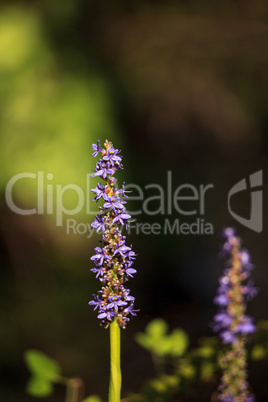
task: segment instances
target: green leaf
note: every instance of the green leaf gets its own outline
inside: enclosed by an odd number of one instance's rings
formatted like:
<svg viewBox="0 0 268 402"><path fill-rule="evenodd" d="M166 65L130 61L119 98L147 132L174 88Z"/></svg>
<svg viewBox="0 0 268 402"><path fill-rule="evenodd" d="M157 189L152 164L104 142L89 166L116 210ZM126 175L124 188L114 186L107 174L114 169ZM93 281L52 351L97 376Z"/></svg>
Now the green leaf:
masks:
<svg viewBox="0 0 268 402"><path fill-rule="evenodd" d="M153 379L149 381L148 384L152 389L158 393L163 393L167 391L167 385L161 380L163 379Z"/></svg>
<svg viewBox="0 0 268 402"><path fill-rule="evenodd" d="M170 335L167 335L168 327L167 323L161 319L155 319L148 324L146 328L145 333L140 333L136 334L135 339L142 347L161 356L168 355L179 357L183 355L187 348L189 343L187 334L183 330L179 329L175 329Z"/></svg>
<svg viewBox="0 0 268 402"><path fill-rule="evenodd" d="M268 331L268 320L262 320L258 322L257 325L257 329L260 330L264 330Z"/></svg>
<svg viewBox="0 0 268 402"><path fill-rule="evenodd" d="M100 397L97 395L92 395L88 397L81 402L102 402Z"/></svg>
<svg viewBox="0 0 268 402"><path fill-rule="evenodd" d="M147 325L146 329L146 333L155 339L156 338L160 338L166 335L168 330L168 325L164 320L160 319L154 319Z"/></svg>
<svg viewBox="0 0 268 402"><path fill-rule="evenodd" d="M216 349L219 345L219 339L216 337L201 337L198 342L200 345L201 346L205 346L214 347Z"/></svg>
<svg viewBox="0 0 268 402"><path fill-rule="evenodd" d="M135 339L137 343L145 349L150 350L153 348L154 340L146 334L142 333L138 333L135 335Z"/></svg>
<svg viewBox="0 0 268 402"><path fill-rule="evenodd" d="M170 336L171 342L171 348L170 352L172 355L180 357L181 356L184 354L188 347L189 342L187 334L183 330L179 329L174 329Z"/></svg>
<svg viewBox="0 0 268 402"><path fill-rule="evenodd" d="M204 347L197 348L192 350L192 355L197 356L201 358L209 358L215 355L215 349L212 347L206 346L202 346Z"/></svg>
<svg viewBox="0 0 268 402"><path fill-rule="evenodd" d="M165 374L160 377L160 378L163 382L170 390L178 387L180 382L180 378L178 376L172 375L167 375Z"/></svg>
<svg viewBox="0 0 268 402"><path fill-rule="evenodd" d="M60 378L61 370L60 366L58 363L41 352L36 350L27 350L24 355L25 362L29 370L34 376L44 380L56 381Z"/></svg>
<svg viewBox="0 0 268 402"><path fill-rule="evenodd" d="M167 375L164 374L157 378L150 380L147 384L147 389L148 387L153 390L158 394L171 393L178 388L180 381L180 380L177 376L173 376ZM153 400L156 401L155 397Z"/></svg>
<svg viewBox="0 0 268 402"><path fill-rule="evenodd" d="M207 380L216 372L216 368L215 364L208 362L204 361L201 366L201 379L206 380Z"/></svg>
<svg viewBox="0 0 268 402"><path fill-rule="evenodd" d="M27 391L31 396L40 397L40 398L50 396L53 392L53 386L51 382L50 381L43 378L37 377L32 377L28 382L26 389Z"/></svg>
<svg viewBox="0 0 268 402"><path fill-rule="evenodd" d="M181 365L178 371L179 374L183 377L187 379L191 379L195 377L196 373L196 369L195 366L186 360L182 360L181 363Z"/></svg>
<svg viewBox="0 0 268 402"><path fill-rule="evenodd" d="M166 337L161 338L156 341L155 339L153 342L152 348L154 352L154 353L159 354L157 355L163 356L171 354L172 343L170 337L166 336Z"/></svg>
<svg viewBox="0 0 268 402"><path fill-rule="evenodd" d="M251 351L251 358L254 360L260 360L265 358L266 356L266 352L265 348L261 345L258 344L254 346L253 347Z"/></svg>

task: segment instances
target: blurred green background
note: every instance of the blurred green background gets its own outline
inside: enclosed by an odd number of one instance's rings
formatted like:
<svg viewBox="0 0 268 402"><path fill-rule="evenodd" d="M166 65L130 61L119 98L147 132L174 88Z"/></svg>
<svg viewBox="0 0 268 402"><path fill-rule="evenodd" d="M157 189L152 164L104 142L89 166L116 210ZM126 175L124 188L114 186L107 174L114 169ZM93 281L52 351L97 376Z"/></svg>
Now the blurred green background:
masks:
<svg viewBox="0 0 268 402"><path fill-rule="evenodd" d="M187 332L194 347L199 337L212 335L210 325L215 309L212 302L223 265L218 259L221 228L226 225L236 225L256 265L254 274L260 295L251 303L249 310L257 320L268 318L267 243L266 202L268 151L268 7L266 1L153 1L115 2L74 0L58 1L1 1L0 10L0 153L1 164L0 235L1 240L0 347L1 374L0 400L8 402L34 400L24 392L29 374L23 361L23 352L29 348L39 349L60 362L66 375L77 375L85 380L87 394L98 394L105 400L108 387L109 357L108 331L99 327L95 313L86 305L99 286L91 271L90 257L99 237L67 233L65 215L62 226L56 226L56 185L76 184L86 193L87 176L96 163L89 150L99 137L102 143L108 137L122 152L125 170L119 173L119 182L134 183L142 187L152 183L167 187L167 171L172 171L174 189L181 184L190 183L196 186L213 183L214 189L206 198L205 219L213 224L214 235L146 235L132 231L128 241L139 255L136 262L137 274L129 284L140 312L122 335L123 394L140 391L143 382L154 375L151 359L134 341L134 334L144 328L153 317L161 317L167 320L172 328L183 327ZM235 183L260 169L264 171L264 229L259 235L234 221L227 210L227 193ZM37 188L37 180L29 178L16 182L13 195L17 206L27 209L36 208L41 191L46 201L48 185L53 187L53 214L20 215L10 211L5 198L6 185L13 176L25 172L44 172L43 188ZM251 383L258 401L267 401L267 361L250 372ZM245 217L249 212L249 194L245 192L234 198L233 209ZM165 223L166 209L165 214L148 216L144 213L136 217L138 222ZM86 213L87 200L81 211L71 217L79 223L91 223L93 216ZM76 208L77 195L70 190L64 194L63 205L69 209ZM59 386L50 401L64 401L64 388ZM132 200L128 210L141 210L141 202ZM151 202L151 210L157 210L160 204ZM146 196L158 195L152 190L147 190ZM174 210L170 220L179 218ZM184 221L191 223L193 218L185 217Z"/></svg>

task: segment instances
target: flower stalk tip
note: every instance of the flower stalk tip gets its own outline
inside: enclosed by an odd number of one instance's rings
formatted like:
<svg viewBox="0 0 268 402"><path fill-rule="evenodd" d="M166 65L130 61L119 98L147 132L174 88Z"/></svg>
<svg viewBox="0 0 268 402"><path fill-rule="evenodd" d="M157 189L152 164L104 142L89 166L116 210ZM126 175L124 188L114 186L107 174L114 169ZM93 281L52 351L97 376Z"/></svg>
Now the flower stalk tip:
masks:
<svg viewBox="0 0 268 402"><path fill-rule="evenodd" d="M123 198L127 197L125 193L125 184L119 190L116 186L117 181L114 175L118 169L123 169L121 152L114 148L112 143L106 140L103 149L100 145L100 139L97 144L93 144L93 151L92 155L95 157L100 153L102 158L96 163L95 172L91 177L99 177L104 180L104 184L98 183L95 189L90 190L95 194L93 201L103 200L103 206L99 206L100 213L96 215L91 227L102 234L100 242L102 247L95 247L95 254L90 258L96 266L90 270L96 274L96 278L101 282L103 286L97 295L93 295L93 299L88 303L94 307L94 310L98 309L98 317L106 328L115 320L120 327L125 328L126 324L129 320L129 316L135 316L137 311L134 308L134 297L129 295L130 291L124 285L129 278L132 278L136 271L132 266L136 256L131 247L126 245L126 238L122 234L121 228L128 227L128 222L131 217L127 212L125 206L126 202Z"/></svg>

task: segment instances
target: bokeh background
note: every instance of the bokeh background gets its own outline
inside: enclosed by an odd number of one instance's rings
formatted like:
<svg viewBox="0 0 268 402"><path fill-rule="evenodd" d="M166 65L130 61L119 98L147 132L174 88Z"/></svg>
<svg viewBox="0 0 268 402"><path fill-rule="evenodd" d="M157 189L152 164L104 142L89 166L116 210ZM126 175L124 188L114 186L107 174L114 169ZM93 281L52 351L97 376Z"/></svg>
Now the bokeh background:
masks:
<svg viewBox="0 0 268 402"><path fill-rule="evenodd" d="M37 348L60 362L67 376L77 375L85 380L87 394L97 393L105 400L108 386L109 360L109 333L99 326L95 314L87 303L100 286L90 271L90 259L99 236L67 234L65 215L62 226L56 226L56 212L23 216L10 211L5 199L6 184L15 174L44 172L44 198L47 194L47 185L53 185L54 212L57 205L55 194L56 185L77 184L86 192L86 176L94 167L95 161L89 150L99 137L102 143L107 138L123 151L125 170L119 174L119 182L134 183L142 187L154 183L167 187L167 170L172 172L174 190L181 184L213 184L215 188L207 193L204 219L213 225L214 235L147 235L131 231L128 240L138 254L136 265L138 272L129 284L140 312L122 335L123 394L139 392L145 380L155 375L150 357L134 340L134 333L143 330L153 317L163 317L172 328L181 327L187 332L194 347L199 337L212 335L210 324L215 310L213 299L223 264L218 258L221 241L220 232L225 225L235 225L251 254L256 267L254 274L259 293L248 309L257 321L268 317L267 235L266 200L268 153L268 7L266 1L218 1L200 0L112 2L75 0L55 1L50 0L28 1L1 1L0 10L0 141L1 179L0 222L1 226L0 337L1 371L0 400L6 402L35 400L24 392L29 374L22 358L26 349ZM259 169L263 170L264 184L263 232L257 233L234 221L227 209L227 193L235 183ZM35 208L41 191L35 179L24 179L14 185L14 199L21 208ZM250 370L251 383L258 400L268 401L268 360ZM138 222L159 222L162 226L166 217L191 223L194 217L180 217L174 209L169 217L165 205L165 213L149 216L143 213L135 217ZM245 192L233 197L232 208L239 214L249 218L250 194ZM90 223L93 218L84 208L73 217L79 223ZM64 206L69 209L76 207L77 197L70 191L64 195ZM64 387L58 386L54 395L46 401L64 401ZM141 201L129 202L130 211L142 208ZM158 195L157 191L147 189L146 196ZM151 210L157 209L160 204L151 202Z"/></svg>

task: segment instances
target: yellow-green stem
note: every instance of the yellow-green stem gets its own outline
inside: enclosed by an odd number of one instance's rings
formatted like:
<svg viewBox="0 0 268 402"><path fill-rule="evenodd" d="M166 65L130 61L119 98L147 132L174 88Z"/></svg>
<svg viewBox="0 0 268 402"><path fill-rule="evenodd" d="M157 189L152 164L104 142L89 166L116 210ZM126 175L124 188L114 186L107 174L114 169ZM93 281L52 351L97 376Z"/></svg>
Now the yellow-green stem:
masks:
<svg viewBox="0 0 268 402"><path fill-rule="evenodd" d="M121 347L120 342L120 328L116 321L113 321L110 326L110 374L109 397L109 402L120 402L121 398L121 375L120 352Z"/></svg>

